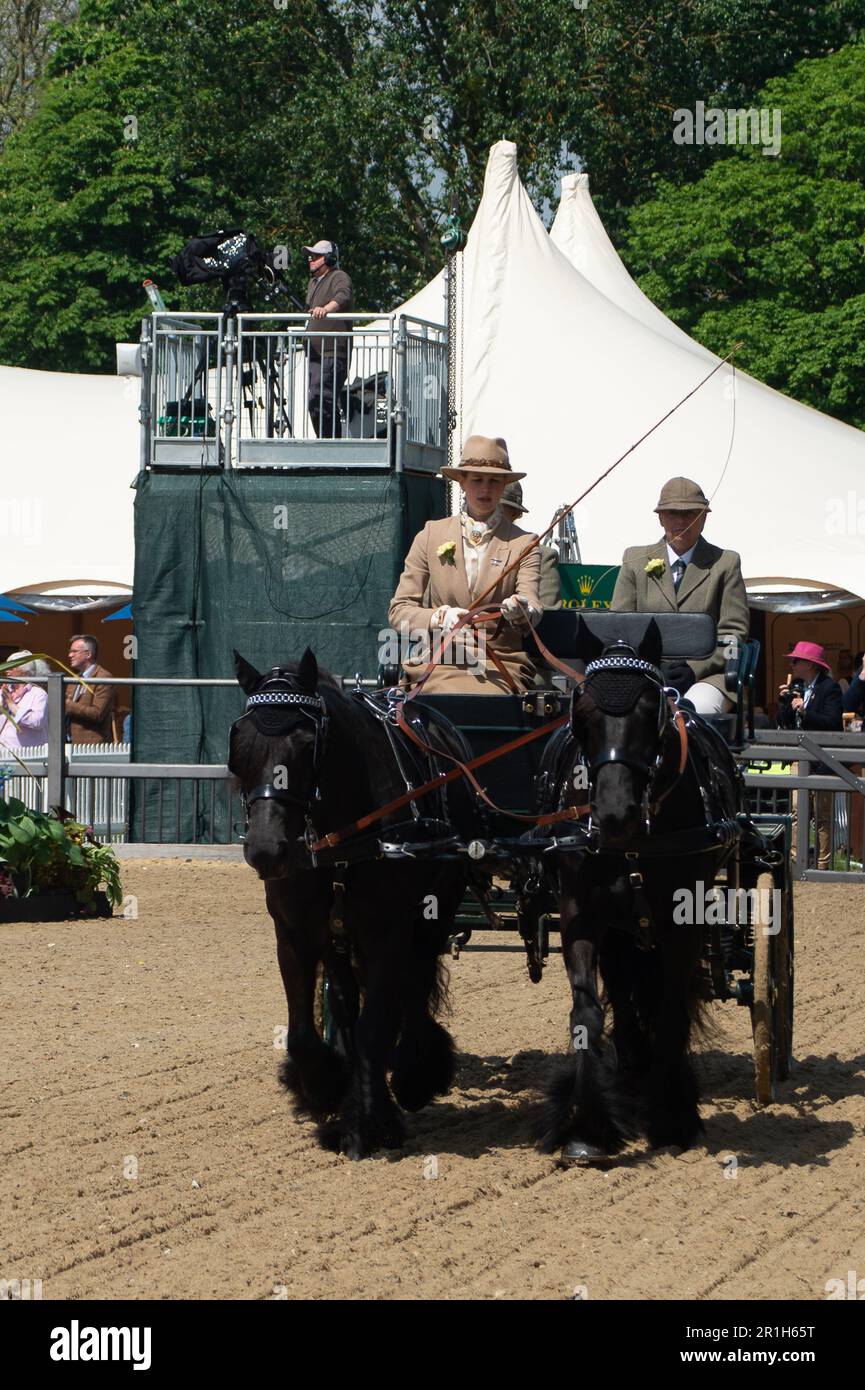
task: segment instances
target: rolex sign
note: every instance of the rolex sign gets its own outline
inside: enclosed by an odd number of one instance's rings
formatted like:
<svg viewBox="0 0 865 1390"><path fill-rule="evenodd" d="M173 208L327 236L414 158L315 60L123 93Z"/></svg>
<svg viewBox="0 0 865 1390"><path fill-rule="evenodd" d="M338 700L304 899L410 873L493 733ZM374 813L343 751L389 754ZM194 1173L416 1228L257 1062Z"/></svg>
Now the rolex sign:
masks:
<svg viewBox="0 0 865 1390"><path fill-rule="evenodd" d="M586 609L590 610L609 609L620 566L569 564L560 564L559 573L561 581L562 607L566 609Z"/></svg>

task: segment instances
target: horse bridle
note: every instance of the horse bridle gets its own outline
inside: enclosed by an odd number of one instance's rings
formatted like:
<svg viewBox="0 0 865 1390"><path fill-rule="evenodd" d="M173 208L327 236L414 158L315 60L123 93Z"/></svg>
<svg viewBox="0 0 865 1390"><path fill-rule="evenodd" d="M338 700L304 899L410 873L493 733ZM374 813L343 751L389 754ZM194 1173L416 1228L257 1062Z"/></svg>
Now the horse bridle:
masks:
<svg viewBox="0 0 865 1390"><path fill-rule="evenodd" d="M272 800L299 808L308 819L313 802L322 799L318 783L320 767L324 753L329 725L329 717L321 694L304 692L291 686L289 676L277 666L256 692L248 697L244 714L230 727L232 734L243 719L255 715L257 711L286 709L298 712L313 724L314 735L312 787L308 795L302 796L287 788L278 787L271 781L260 784L247 793L241 792L240 797L247 825L251 806L258 800ZM281 730L277 723L265 729L256 726L266 737L289 731Z"/></svg>
<svg viewBox="0 0 865 1390"><path fill-rule="evenodd" d="M587 693L602 713L621 716L634 707L646 682L656 687L658 694L657 733L657 753L652 761L633 756L615 744L588 765L589 783L595 787L598 769L609 764L625 765L646 779L643 796L643 815L648 830L651 817L658 809L684 770L687 757L687 736L683 714L675 708L674 697L678 699L678 691L666 685L663 673L654 664L636 656L625 644L616 644L619 650L588 663L583 682L574 692L575 701ZM680 740L680 757L677 775L659 795L655 796L655 784L666 754L666 732L673 720L676 724ZM620 694L615 696L615 679L612 699L599 698L591 689L593 676L607 679L619 677Z"/></svg>

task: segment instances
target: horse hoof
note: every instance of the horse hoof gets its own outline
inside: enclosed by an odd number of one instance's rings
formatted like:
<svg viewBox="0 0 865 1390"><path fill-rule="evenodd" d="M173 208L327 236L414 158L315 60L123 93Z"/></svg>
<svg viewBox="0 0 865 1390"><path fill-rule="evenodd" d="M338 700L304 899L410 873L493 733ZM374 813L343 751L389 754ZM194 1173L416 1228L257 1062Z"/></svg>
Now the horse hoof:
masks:
<svg viewBox="0 0 865 1390"><path fill-rule="evenodd" d="M563 1166L589 1166L610 1161L610 1156L608 1152L596 1145L580 1139L572 1139L565 1144L561 1152L560 1161Z"/></svg>

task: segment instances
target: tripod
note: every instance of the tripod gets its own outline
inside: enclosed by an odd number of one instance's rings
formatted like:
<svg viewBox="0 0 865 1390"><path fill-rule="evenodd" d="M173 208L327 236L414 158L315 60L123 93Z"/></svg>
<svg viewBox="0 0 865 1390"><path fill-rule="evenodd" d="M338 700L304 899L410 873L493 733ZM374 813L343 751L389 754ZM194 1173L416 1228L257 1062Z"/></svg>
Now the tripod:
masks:
<svg viewBox="0 0 865 1390"><path fill-rule="evenodd" d="M292 436L293 430L285 389L286 371L294 372L294 350L303 345L293 342L291 348L287 347L288 334L278 334L275 353L270 336L263 343L257 339L251 361L240 363L241 381L244 405L249 417L250 431L254 433L256 404L265 412L265 429L267 438ZM304 308L269 265L264 265L265 287L262 299L264 305L279 307L280 300L288 298L300 311ZM256 367L261 372L264 382L264 399L254 397ZM248 312L248 304L242 310L239 305L231 310L227 305L225 312ZM248 294L248 279L244 277L243 288ZM293 388L289 393L289 401L293 395Z"/></svg>

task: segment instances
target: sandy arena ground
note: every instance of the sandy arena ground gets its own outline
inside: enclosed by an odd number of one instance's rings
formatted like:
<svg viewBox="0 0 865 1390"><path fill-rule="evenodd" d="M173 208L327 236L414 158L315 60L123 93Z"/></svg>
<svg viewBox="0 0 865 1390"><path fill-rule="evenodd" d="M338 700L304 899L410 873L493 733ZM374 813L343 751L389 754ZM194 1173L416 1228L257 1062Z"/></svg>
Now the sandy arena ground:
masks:
<svg viewBox="0 0 865 1390"><path fill-rule="evenodd" d="M139 898L139 919L0 927L3 1086L0 1137L0 1278L42 1278L44 1298L573 1298L579 1285L589 1298L824 1299L826 1280L865 1270L865 887L802 885L797 891L797 1068L779 1103L761 1113L753 1106L749 1014L732 1004L712 1006L719 1031L702 1058L706 1144L686 1154L633 1152L608 1171L562 1170L530 1146L530 1127L538 1086L567 1035L566 982L557 957L539 986L530 985L520 954L465 953L452 967L453 1029L463 1058L454 1094L410 1120L404 1153L354 1164L316 1148L309 1123L295 1121L275 1078L274 1030L284 1023L284 1002L261 885L243 865L144 861L124 865L125 889Z"/></svg>

